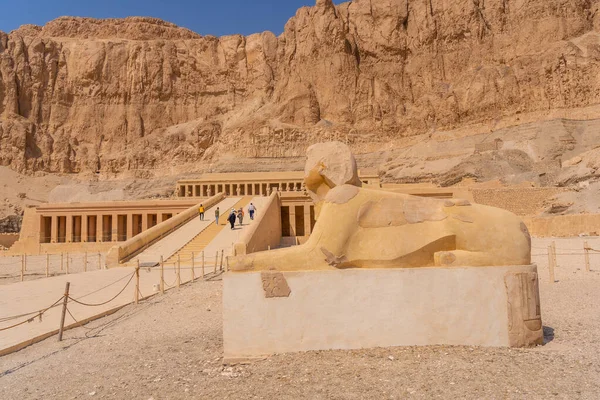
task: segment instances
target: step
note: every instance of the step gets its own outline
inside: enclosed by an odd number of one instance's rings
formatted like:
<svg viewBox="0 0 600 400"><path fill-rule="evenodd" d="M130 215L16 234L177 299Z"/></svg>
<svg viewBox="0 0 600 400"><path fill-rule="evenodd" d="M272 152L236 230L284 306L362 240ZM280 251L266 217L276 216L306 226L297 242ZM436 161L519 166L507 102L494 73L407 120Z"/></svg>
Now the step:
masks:
<svg viewBox="0 0 600 400"><path fill-rule="evenodd" d="M191 258L192 253L198 254L202 252L222 230L228 225L227 223L223 224L220 219L220 223L218 226L213 223L211 224L185 245L168 259L164 262L169 263L176 262L178 257L181 259L186 259ZM253 196L247 196L242 198L231 207L237 209L241 207L245 207L252 200ZM220 218L224 218L227 213L226 213Z"/></svg>

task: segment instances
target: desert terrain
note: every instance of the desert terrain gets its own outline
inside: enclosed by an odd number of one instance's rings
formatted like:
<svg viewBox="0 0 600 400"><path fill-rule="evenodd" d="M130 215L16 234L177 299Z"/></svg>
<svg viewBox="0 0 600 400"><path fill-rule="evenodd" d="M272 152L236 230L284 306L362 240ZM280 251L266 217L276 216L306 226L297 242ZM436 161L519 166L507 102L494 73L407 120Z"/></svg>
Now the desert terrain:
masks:
<svg viewBox="0 0 600 400"><path fill-rule="evenodd" d="M349 144L361 169L376 170L384 184L425 183L441 187L494 188L556 188L529 216L600 213L600 0L567 0L411 2L407 0L356 0L336 5L330 0L316 0L314 6L300 8L278 37L270 32L220 37L204 36L156 18L96 19L64 16L42 26L26 25L12 32L0 32L0 233L18 233L24 208L47 202L110 201L172 197L177 179L200 177L203 173L302 170L307 146L334 139ZM218 278L185 286L69 331L61 344L52 338L0 358L0 399L69 399L300 398L321 399L406 398L455 398L600 399L600 255L592 252L592 272L584 271L583 240L600 251L599 238L533 239L533 258L539 267L545 345L527 349L438 346L279 354L251 364L222 365L222 284ZM18 281L19 260L3 256L0 285ZM557 282L549 282L546 248L554 239L558 254ZM29 279L43 278L43 259L36 259Z"/></svg>
<svg viewBox="0 0 600 400"><path fill-rule="evenodd" d="M524 399L597 399L600 395L600 321L598 317L600 282L600 256L592 256L592 272L585 272L582 251L583 239L556 239L557 256L556 283L549 283L545 249L551 240L533 239L534 260L539 266L545 345L528 349L446 346L391 348L345 351L325 351L276 355L248 365L222 365L221 281L217 279L191 285L125 308L113 315L67 332L62 344L52 338L0 359L0 392L3 398L22 399L66 398L73 399L186 399L269 398L296 399L301 397L315 399L413 398ZM600 238L587 238L591 246L600 247Z"/></svg>
<svg viewBox="0 0 600 400"><path fill-rule="evenodd" d="M555 214L597 212L599 116L598 49L600 45L598 1L534 0L524 2L455 0L438 4L400 0L356 0L336 5L330 0L318 0L313 7L303 7L286 23L281 36L268 32L220 37L204 36L156 18L96 19L63 16L42 26L28 25L0 35L0 165L8 169L0 176L0 232L15 231L22 208L40 201L84 200L92 195L107 200L169 196L176 178L210 172L301 170L306 147L319 141L338 140L348 143L359 160L359 168L376 168L384 182L426 182L447 187L466 181L497 182L503 186L563 187L569 189L547 207ZM50 192L58 185L65 185L50 197Z"/></svg>

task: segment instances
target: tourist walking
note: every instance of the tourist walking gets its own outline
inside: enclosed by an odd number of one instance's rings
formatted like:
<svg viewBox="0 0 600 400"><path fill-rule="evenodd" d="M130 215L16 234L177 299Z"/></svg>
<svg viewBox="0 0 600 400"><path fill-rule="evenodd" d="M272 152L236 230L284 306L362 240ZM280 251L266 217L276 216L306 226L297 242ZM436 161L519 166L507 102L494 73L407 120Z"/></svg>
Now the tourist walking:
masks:
<svg viewBox="0 0 600 400"><path fill-rule="evenodd" d="M228 218L228 220L231 226L232 231L233 230L235 226L236 217L236 213L235 209L232 208L232 209Z"/></svg>
<svg viewBox="0 0 600 400"><path fill-rule="evenodd" d="M219 223L220 210L218 206L215 211L215 222L217 226Z"/></svg>
<svg viewBox="0 0 600 400"><path fill-rule="evenodd" d="M199 217L201 221L204 221L204 216L205 210L203 206L203 204L201 204L198 210L199 212Z"/></svg>
<svg viewBox="0 0 600 400"><path fill-rule="evenodd" d="M250 203L249 207L248 208L249 213L251 221L252 220L254 220L254 216L256 209L256 207L252 204L254 203Z"/></svg>
<svg viewBox="0 0 600 400"><path fill-rule="evenodd" d="M241 225L242 227L244 214L243 208L244 207L240 207L240 209L238 211L237 215L240 227Z"/></svg>

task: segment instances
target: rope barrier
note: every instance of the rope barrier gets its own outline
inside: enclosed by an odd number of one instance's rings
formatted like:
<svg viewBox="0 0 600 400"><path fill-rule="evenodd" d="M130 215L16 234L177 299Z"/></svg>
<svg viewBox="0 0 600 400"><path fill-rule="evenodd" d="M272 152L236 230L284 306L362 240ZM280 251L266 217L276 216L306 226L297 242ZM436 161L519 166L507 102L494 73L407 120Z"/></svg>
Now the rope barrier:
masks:
<svg viewBox="0 0 600 400"><path fill-rule="evenodd" d="M67 312L75 322L76 324L80 324L80 322L75 318L67 306L66 310ZM90 331L94 329L95 328L91 328L84 326L86 325L81 324L80 326Z"/></svg>
<svg viewBox="0 0 600 400"><path fill-rule="evenodd" d="M123 293L130 284L136 274L134 271L132 274L126 275L107 285L92 292L86 294L76 299L67 295L67 299L83 306L94 307L101 306L110 303ZM65 300L65 296L63 295L55 302L47 308L37 311L6 317L0 318L0 323L9 321L24 317L29 317L27 319L6 327L0 328L0 332L8 330L31 322L37 318L41 318L48 310L61 305L59 304ZM87 303L79 300L83 298L99 292L127 278L129 276L129 279L123 288L112 298L102 303ZM80 323L74 316L69 308L66 306L66 310L73 320L77 323ZM172 285L164 284L170 288L176 287L178 277L176 277ZM170 270L177 270L176 263L173 263L174 268L167 268ZM138 287L137 291L142 299L143 295ZM185 267L182 269L191 269L191 267ZM183 282L184 283L192 282L192 280ZM201 276L203 278L211 273ZM18 261L15 265L21 264ZM90 330L94 328L85 328ZM191 257L188 261L192 261Z"/></svg>
<svg viewBox="0 0 600 400"><path fill-rule="evenodd" d="M54 304L46 309L42 310L39 310L23 314L7 317L0 318L0 322L6 322L11 320L16 319L35 314L37 314L42 311L46 311L52 308L57 307L59 306L58 302L55 302ZM62 296L61 299L62 301Z"/></svg>
<svg viewBox="0 0 600 400"><path fill-rule="evenodd" d="M581 255L585 255L585 253L556 253L557 256L561 255L564 256ZM533 253L530 255L535 256L547 256L547 253L537 253L533 254Z"/></svg>
<svg viewBox="0 0 600 400"><path fill-rule="evenodd" d="M102 303L85 303L73 298L73 297L69 296L69 299L73 301L78 304L86 306L94 307L101 306L107 304L115 299L120 295L121 295L131 282L133 278L135 275L135 273L132 273L130 278L126 285L123 288L119 293L109 300Z"/></svg>
<svg viewBox="0 0 600 400"><path fill-rule="evenodd" d="M174 280L172 285L167 284L165 280L164 283L164 284L166 288L175 288L176 286L177 281L177 277L175 277L175 280Z"/></svg>
<svg viewBox="0 0 600 400"><path fill-rule="evenodd" d="M63 301L64 297L65 296L61 296L61 298L59 299L54 303L50 306L45 309L38 311L36 315L32 317L20 322L10 326L2 328L0 328L0 332L11 329L17 327L26 323L32 322L35 318L40 317L46 312L55 306L62 301ZM32 312L24 315L30 315L35 313L37 312ZM16 319L11 317L7 317L7 320L12 319Z"/></svg>
<svg viewBox="0 0 600 400"><path fill-rule="evenodd" d="M125 279L131 275L128 274L117 280L103 287L91 292L86 294L79 297L79 299L89 296L96 293L113 285Z"/></svg>
<svg viewBox="0 0 600 400"><path fill-rule="evenodd" d="M22 264L20 260L17 261L11 263L1 264L0 263L0 267L10 266L14 266Z"/></svg>

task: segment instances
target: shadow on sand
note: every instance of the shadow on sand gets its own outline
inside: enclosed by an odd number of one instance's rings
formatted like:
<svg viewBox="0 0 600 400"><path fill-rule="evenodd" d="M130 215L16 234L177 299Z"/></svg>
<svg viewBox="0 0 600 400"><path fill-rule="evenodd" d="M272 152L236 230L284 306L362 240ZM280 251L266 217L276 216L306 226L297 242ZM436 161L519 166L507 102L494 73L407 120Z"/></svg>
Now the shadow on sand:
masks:
<svg viewBox="0 0 600 400"><path fill-rule="evenodd" d="M543 326L543 332L544 340L544 344L546 344L554 340L554 328L546 326Z"/></svg>

